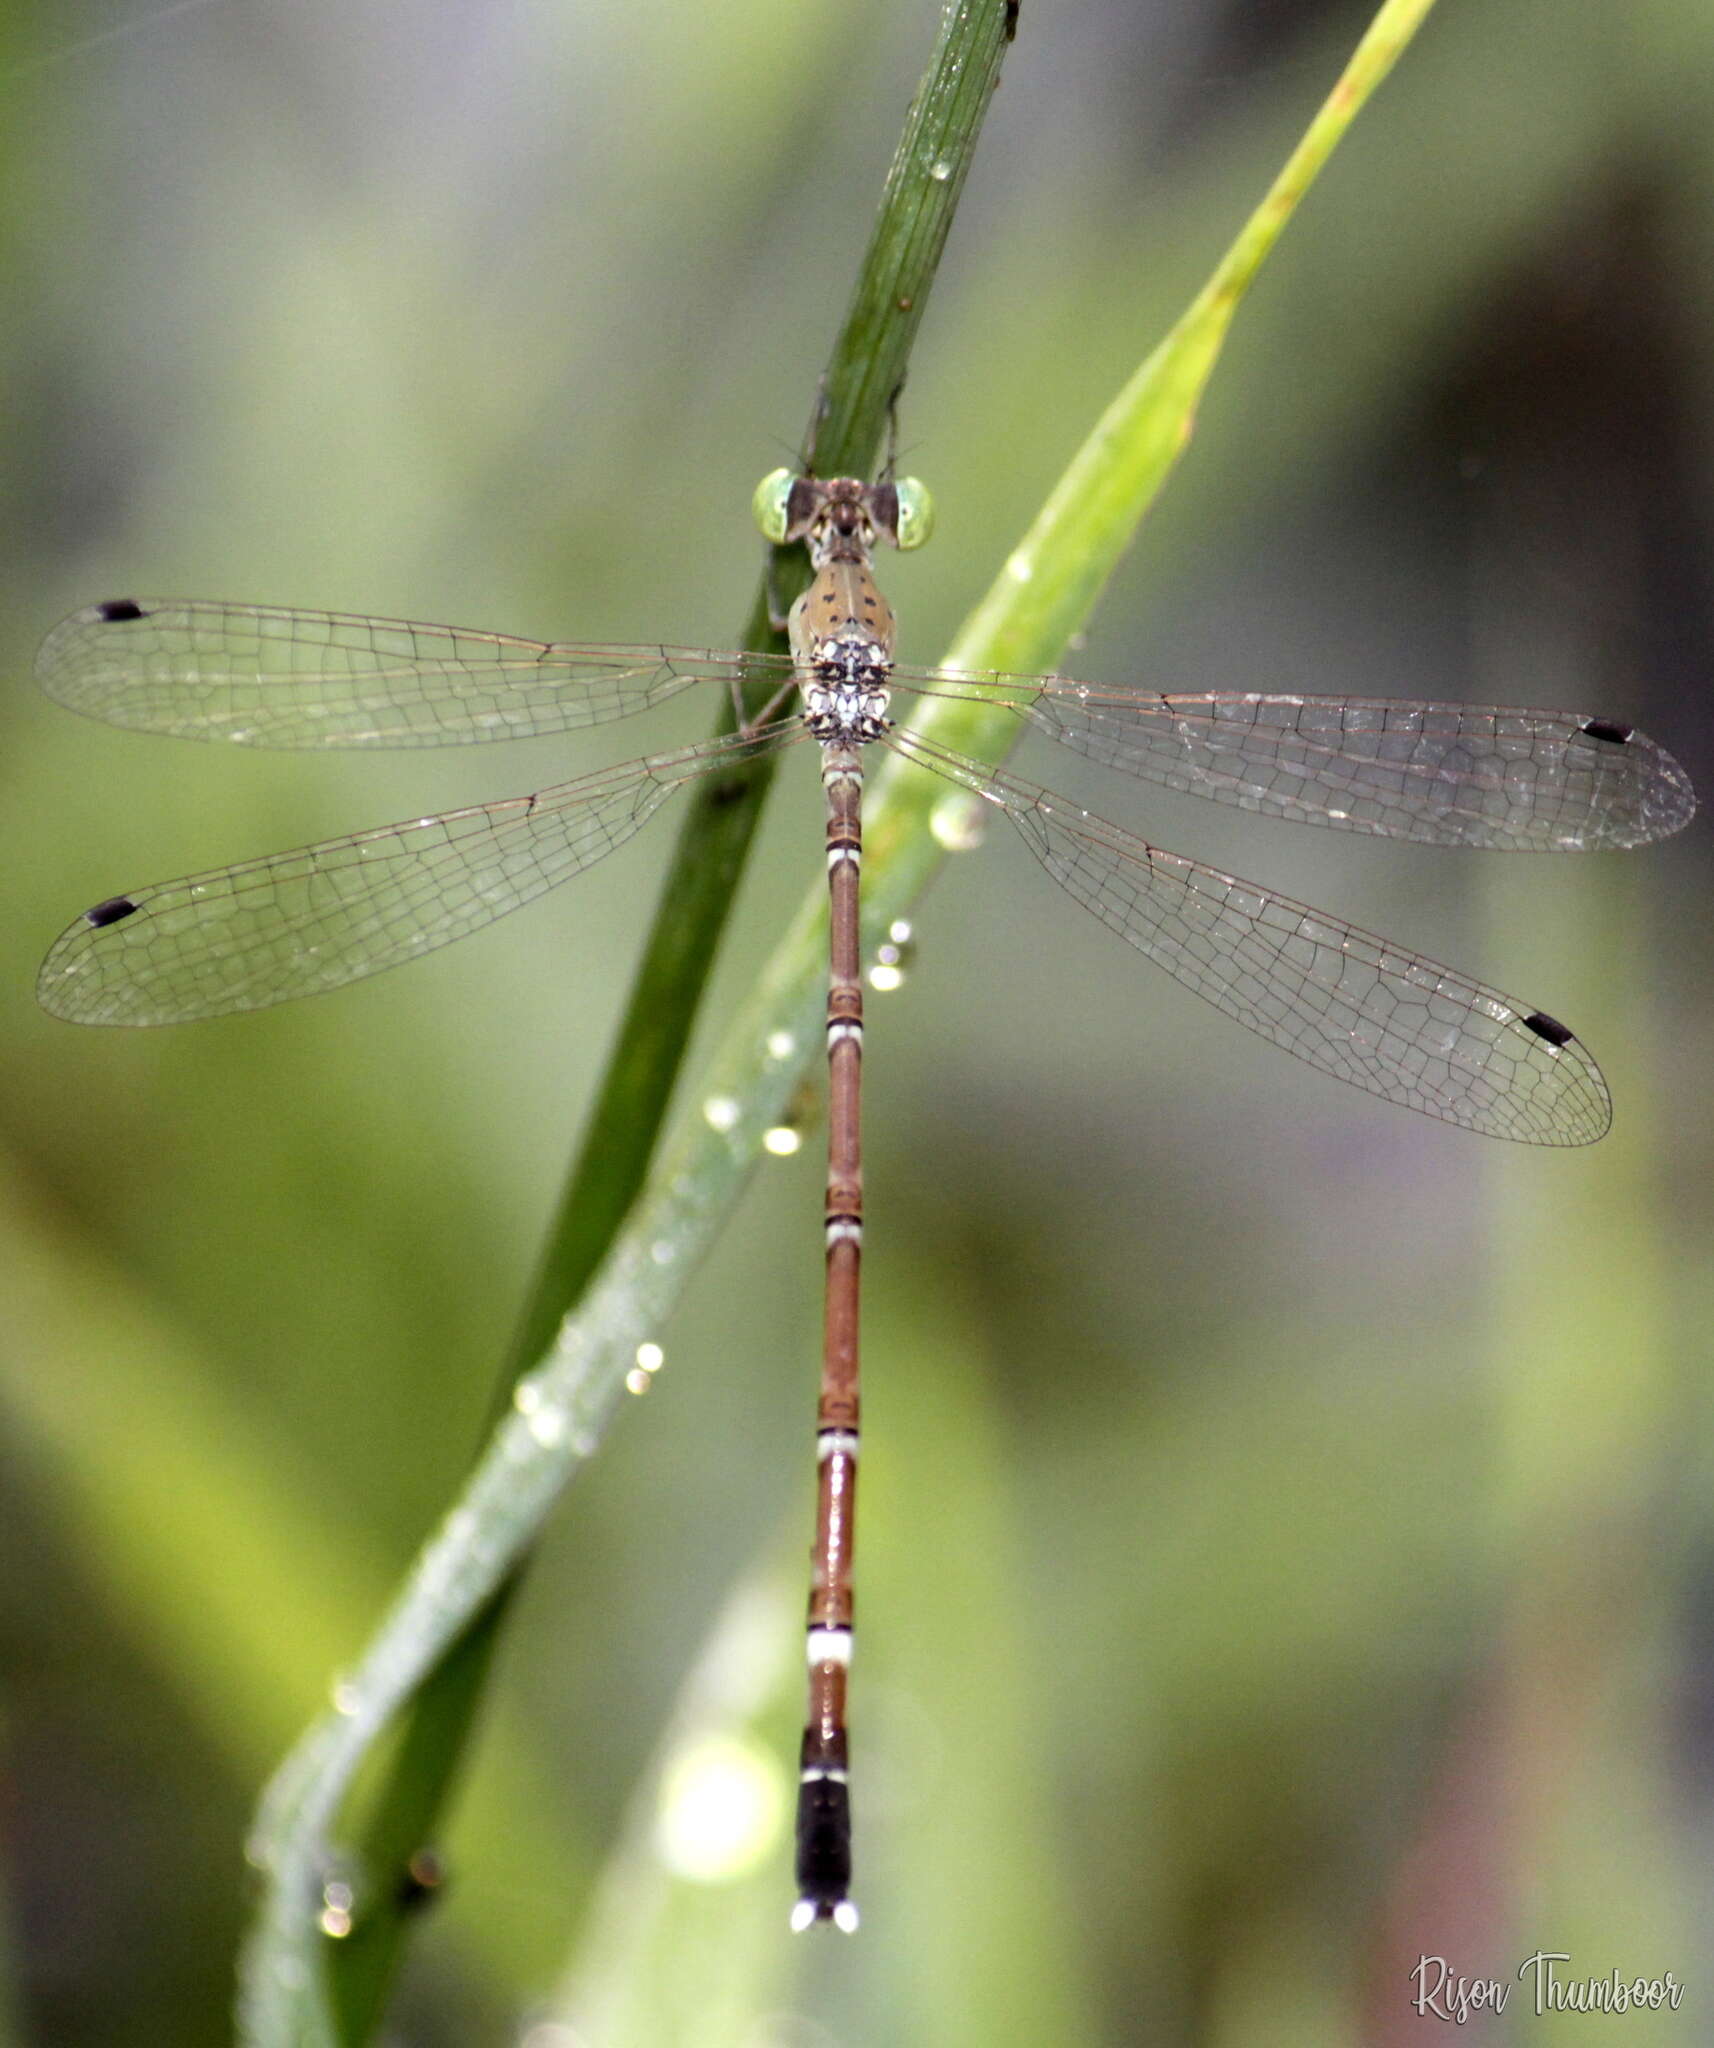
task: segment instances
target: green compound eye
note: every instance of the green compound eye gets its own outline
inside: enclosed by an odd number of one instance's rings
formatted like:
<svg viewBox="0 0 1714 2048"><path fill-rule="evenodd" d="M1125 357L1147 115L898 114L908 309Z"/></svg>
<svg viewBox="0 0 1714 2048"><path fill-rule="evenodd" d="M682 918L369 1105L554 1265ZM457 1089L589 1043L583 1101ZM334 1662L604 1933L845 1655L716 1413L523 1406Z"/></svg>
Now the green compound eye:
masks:
<svg viewBox="0 0 1714 2048"><path fill-rule="evenodd" d="M925 485L918 479L906 478L897 482L898 515L897 526L897 546L902 552L914 549L924 544L932 534L934 519L932 499Z"/></svg>
<svg viewBox="0 0 1714 2048"><path fill-rule="evenodd" d="M782 543L787 530L789 500L795 479L794 471L781 466L764 477L756 488L752 503L754 520L765 538L777 545Z"/></svg>

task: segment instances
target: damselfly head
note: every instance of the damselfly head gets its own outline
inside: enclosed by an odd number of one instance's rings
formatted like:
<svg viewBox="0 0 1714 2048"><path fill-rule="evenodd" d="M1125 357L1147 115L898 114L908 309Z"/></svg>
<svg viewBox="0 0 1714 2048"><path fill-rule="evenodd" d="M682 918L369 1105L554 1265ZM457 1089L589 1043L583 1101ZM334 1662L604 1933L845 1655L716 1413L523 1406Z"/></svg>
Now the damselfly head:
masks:
<svg viewBox="0 0 1714 2048"><path fill-rule="evenodd" d="M759 482L753 497L753 514L762 535L777 546L804 539L815 556L825 536L856 537L866 549L878 538L906 551L922 546L931 535L933 524L932 500L926 488L917 478L889 479L871 486L853 478L823 479L799 476L784 466L772 471Z"/></svg>

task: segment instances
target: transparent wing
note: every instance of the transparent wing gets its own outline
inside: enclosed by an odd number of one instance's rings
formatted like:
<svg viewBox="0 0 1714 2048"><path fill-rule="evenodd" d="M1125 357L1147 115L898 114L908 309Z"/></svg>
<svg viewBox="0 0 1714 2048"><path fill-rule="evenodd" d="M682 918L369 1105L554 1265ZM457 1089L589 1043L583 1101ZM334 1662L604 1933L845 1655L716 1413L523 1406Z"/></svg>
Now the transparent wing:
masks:
<svg viewBox="0 0 1714 2048"><path fill-rule="evenodd" d="M1580 850L1629 847L1677 832L1693 815L1696 801L1687 775L1673 757L1634 728L1579 714L1397 700L1258 694L1161 695L1050 678L982 676L900 668L894 678L900 690L1004 705L1037 729L1090 758L1152 782L1268 815L1426 843L1495 849Z"/></svg>
<svg viewBox="0 0 1714 2048"><path fill-rule="evenodd" d="M631 836L676 787L707 773L775 750L804 736L793 721L624 764L538 793L366 831L110 898L85 913L55 942L40 970L37 996L50 1013L84 1024L163 1025L257 1008L342 985L417 957L494 921L590 866Z"/></svg>
<svg viewBox="0 0 1714 2048"><path fill-rule="evenodd" d="M75 612L50 633L38 655L37 674L48 695L75 711L130 729L271 748L411 747L537 736L612 721L664 701L697 681L730 684L747 674L790 675L784 657L714 653L659 646L575 646L434 625L334 613L203 601L143 598L108 601Z"/></svg>
<svg viewBox="0 0 1714 2048"><path fill-rule="evenodd" d="M1491 1136L1544 1145L1584 1145L1601 1137L1610 1123L1610 1100L1599 1069L1579 1041L1554 1019L1452 971L1266 889L1149 845L1040 788L943 750L904 730L889 737L895 750L1004 810L1047 871L1104 923L1225 1014L1325 1072L1393 1102Z"/></svg>

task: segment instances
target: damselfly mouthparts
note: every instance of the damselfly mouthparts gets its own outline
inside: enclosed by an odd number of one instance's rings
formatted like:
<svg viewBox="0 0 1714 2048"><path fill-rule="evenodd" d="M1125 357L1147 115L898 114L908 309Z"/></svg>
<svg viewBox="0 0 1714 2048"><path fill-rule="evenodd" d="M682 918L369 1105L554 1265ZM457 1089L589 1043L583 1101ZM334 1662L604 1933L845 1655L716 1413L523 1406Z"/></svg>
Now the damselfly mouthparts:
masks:
<svg viewBox="0 0 1714 2048"><path fill-rule="evenodd" d="M1557 712L1299 694L1157 692L1044 677L908 668L893 661L894 618L871 573L876 542L912 548L928 536L928 499L916 483L806 477L779 470L757 489L756 516L770 541L807 545L814 579L790 611L790 655L558 643L333 613L181 600L123 599L75 612L44 643L38 669L48 693L75 710L133 729L276 748L403 747L553 734L630 715L700 683L735 692L758 677L778 684L767 712L735 733L514 798L407 821L105 898L61 935L40 970L40 1000L57 1015L87 1023L154 1025L251 1009L343 984L405 961L493 921L602 858L682 785L739 761L813 739L826 788L830 921L826 1336L818 1417L818 1508L808 1629L810 1704L802 1751L794 1925L853 1926L845 1698L851 1647L852 1520L858 1440L858 1278L863 1214L859 1141L862 1005L858 909L864 750L882 745L1007 815L1046 870L1095 916L1229 1016L1338 1079L1491 1137L1575 1146L1601 1137L1611 1112L1601 1072L1573 1033L1545 1013L1277 893L1159 848L1004 770L959 755L889 716L891 697L973 699L1138 778L1272 816L1441 846L1562 851L1634 846L1680 829L1695 809L1689 781L1672 757L1625 724Z"/></svg>

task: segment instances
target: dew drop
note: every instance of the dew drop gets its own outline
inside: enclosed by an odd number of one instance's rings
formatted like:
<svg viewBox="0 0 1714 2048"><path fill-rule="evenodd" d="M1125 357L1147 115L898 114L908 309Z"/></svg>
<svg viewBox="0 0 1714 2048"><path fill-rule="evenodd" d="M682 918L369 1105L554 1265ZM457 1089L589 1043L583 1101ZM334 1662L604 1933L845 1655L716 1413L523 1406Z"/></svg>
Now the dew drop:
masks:
<svg viewBox="0 0 1714 2048"><path fill-rule="evenodd" d="M876 959L869 972L869 984L878 992L892 992L902 986L915 954L915 945L909 920L901 918L890 922L886 939L877 948Z"/></svg>
<svg viewBox="0 0 1714 2048"><path fill-rule="evenodd" d="M775 1157L790 1157L801 1149L803 1141L802 1133L788 1123L771 1127L764 1133L762 1141L765 1150Z"/></svg>
<svg viewBox="0 0 1714 2048"><path fill-rule="evenodd" d="M703 1108L704 1121L715 1131L724 1134L735 1128L741 1117L741 1105L731 1096L717 1095L706 1099Z"/></svg>
<svg viewBox="0 0 1714 2048"><path fill-rule="evenodd" d="M544 1448L553 1448L563 1442L567 1431L567 1419L562 1408L542 1405L529 1414L526 1424L530 1436Z"/></svg>
<svg viewBox="0 0 1714 2048"><path fill-rule="evenodd" d="M351 1884L336 1880L327 1882L323 1889L323 1905L317 1920L322 1932L331 1938L342 1939L351 1933L354 1919L355 1894Z"/></svg>

